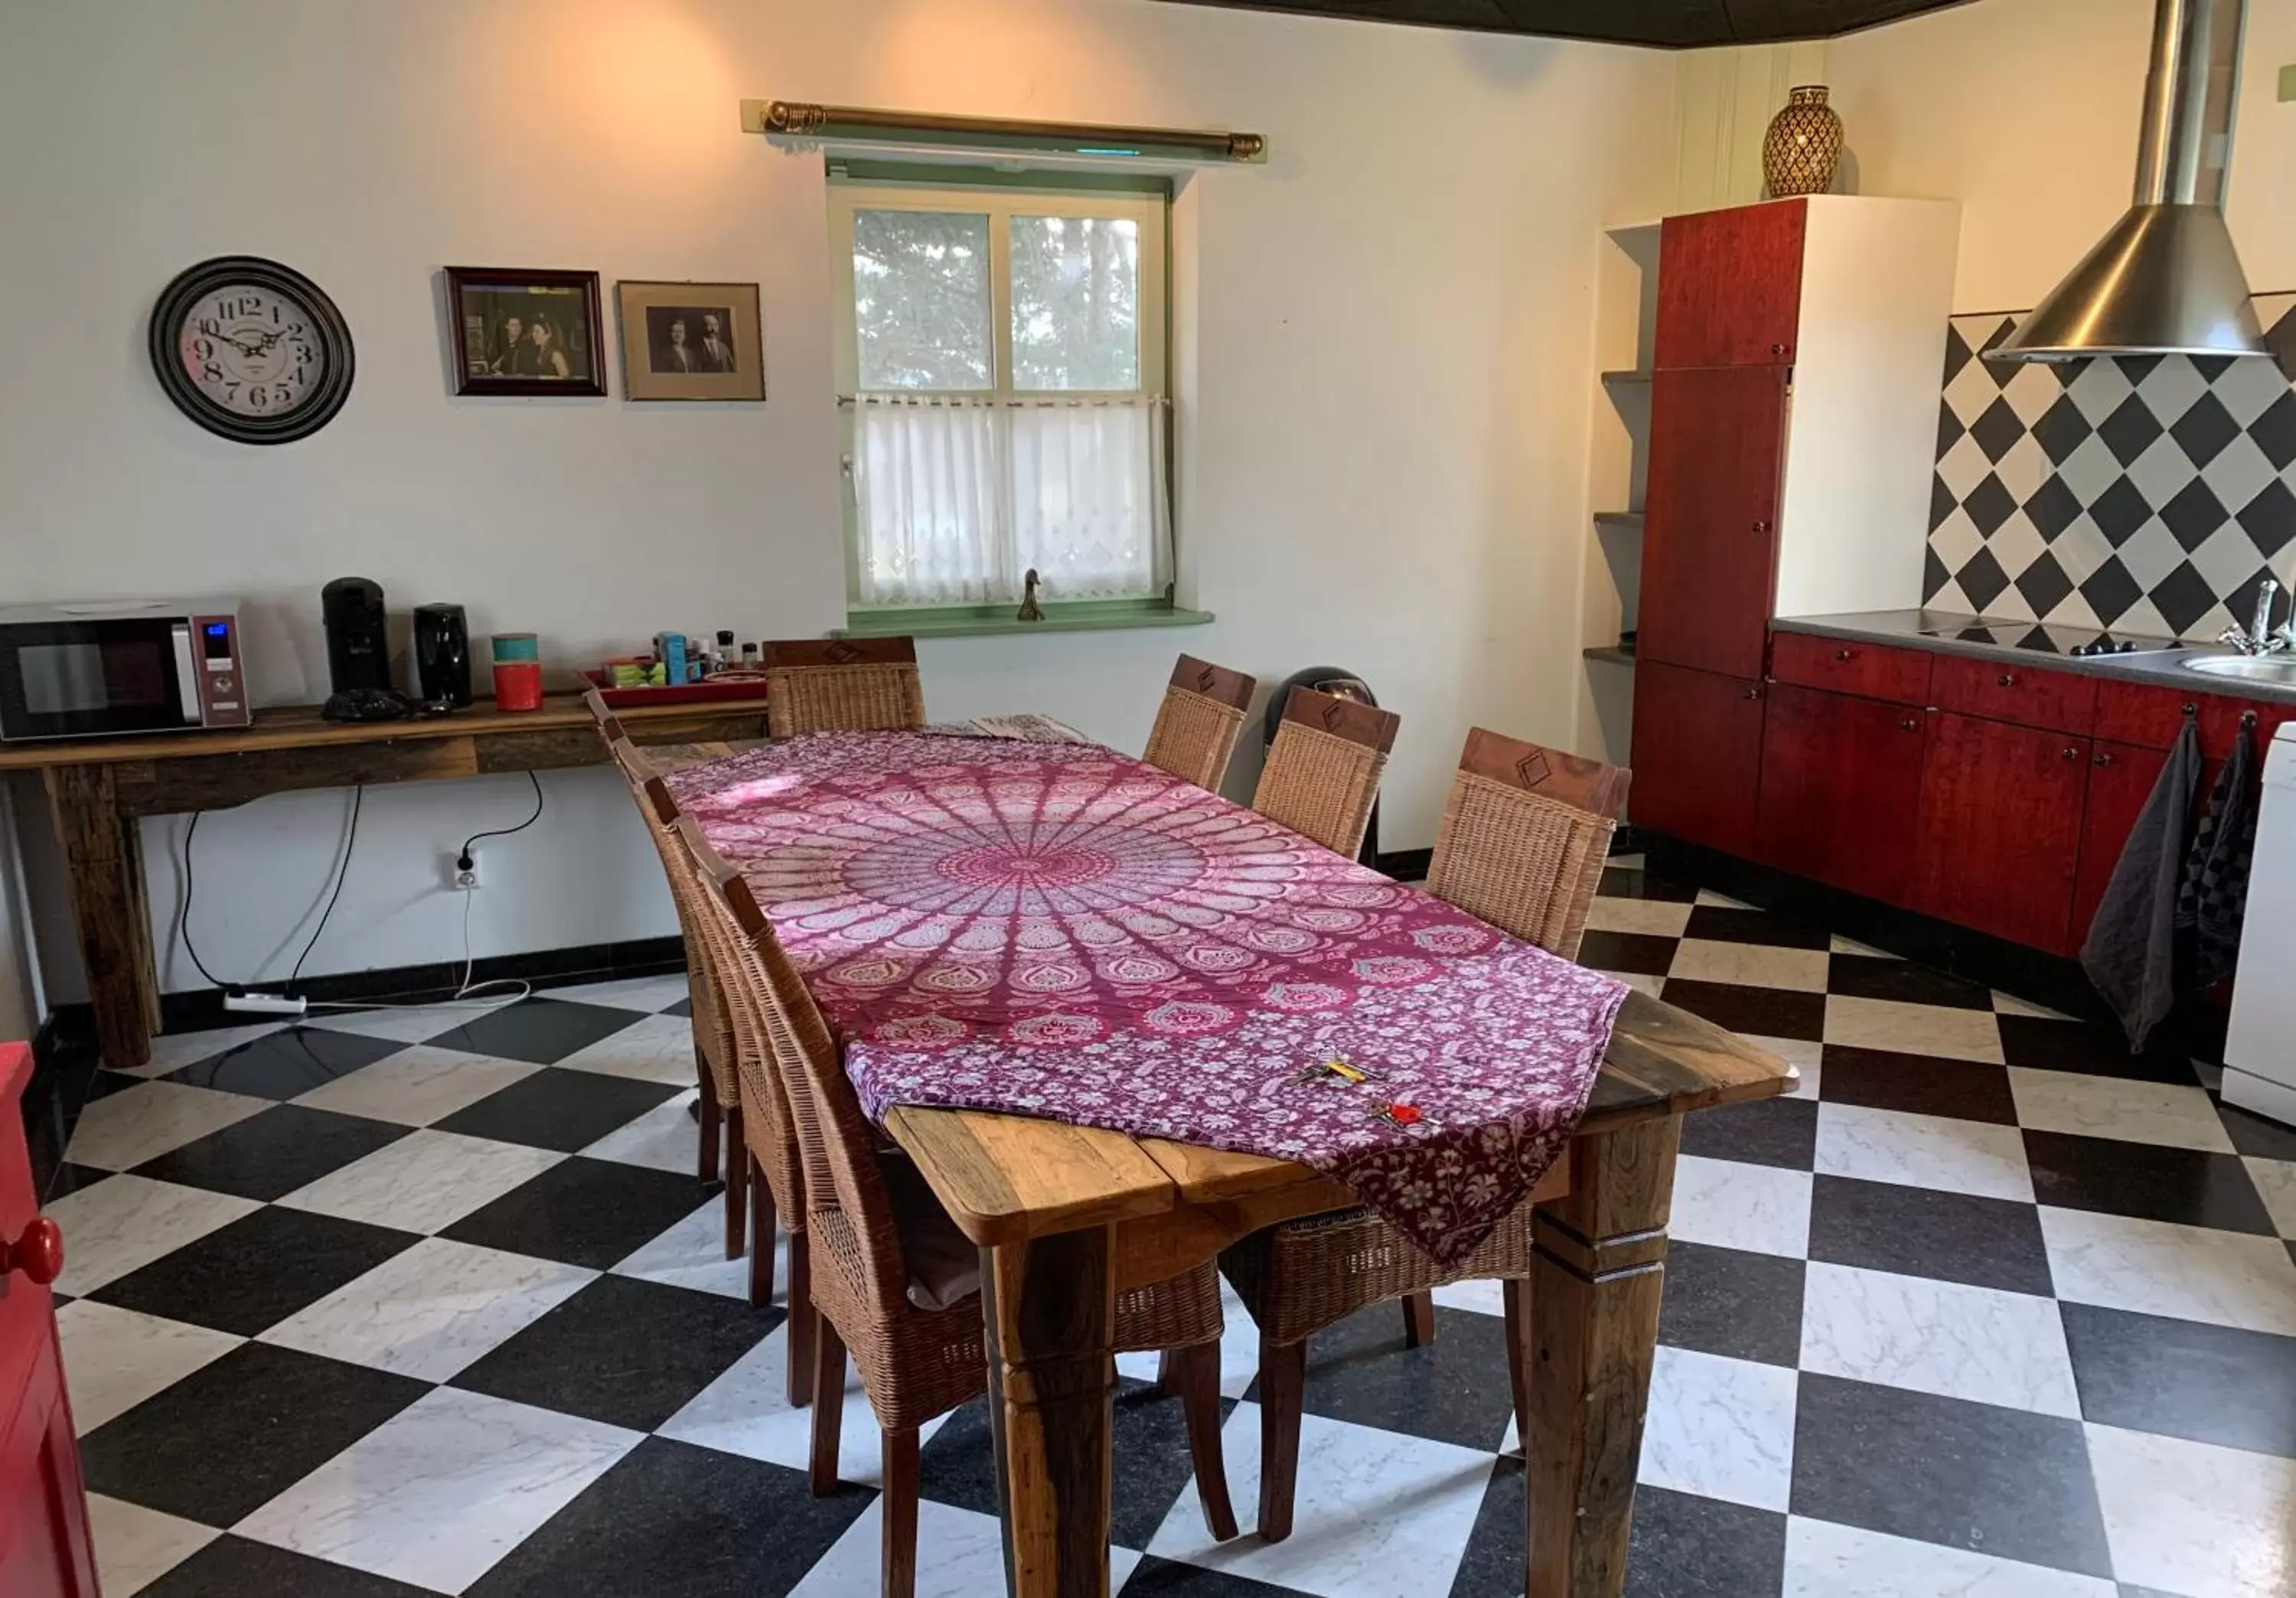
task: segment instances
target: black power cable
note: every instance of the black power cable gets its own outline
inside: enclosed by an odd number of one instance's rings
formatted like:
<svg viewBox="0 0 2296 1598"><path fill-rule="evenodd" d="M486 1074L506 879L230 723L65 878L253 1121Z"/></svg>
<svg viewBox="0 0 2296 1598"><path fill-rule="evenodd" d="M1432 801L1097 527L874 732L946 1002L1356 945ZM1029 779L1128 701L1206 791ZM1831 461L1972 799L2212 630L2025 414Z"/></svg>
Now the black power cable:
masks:
<svg viewBox="0 0 2296 1598"><path fill-rule="evenodd" d="M471 852L476 843L487 839L510 836L527 830L537 823L544 814L544 795L537 774L530 769L527 773L534 789L535 810L526 820L511 828L486 831L472 835L464 840L457 859L457 870L467 872L472 869L474 862Z"/></svg>
<svg viewBox="0 0 2296 1598"><path fill-rule="evenodd" d="M178 940L204 979L217 989L225 987L205 965L195 947L189 930L189 919L194 887L193 845L203 812L193 812L185 833L183 845L183 886L176 931Z"/></svg>
<svg viewBox="0 0 2296 1598"><path fill-rule="evenodd" d="M296 961L286 986L291 991L296 987L305 963L324 933L342 892L355 849L360 818L363 808L364 783L354 786L354 798L340 865L337 872L332 889L318 924Z"/></svg>

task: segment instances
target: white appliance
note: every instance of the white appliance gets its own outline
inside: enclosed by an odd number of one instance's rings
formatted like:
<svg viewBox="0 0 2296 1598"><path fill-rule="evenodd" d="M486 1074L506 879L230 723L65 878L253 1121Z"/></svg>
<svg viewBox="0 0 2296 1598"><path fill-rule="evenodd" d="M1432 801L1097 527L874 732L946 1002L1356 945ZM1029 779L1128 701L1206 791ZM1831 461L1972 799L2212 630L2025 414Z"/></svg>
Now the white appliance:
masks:
<svg viewBox="0 0 2296 1598"><path fill-rule="evenodd" d="M2281 726L2267 754L2256 853L2251 879L2228 1038L2223 1094L2227 1102L2296 1125L2296 722Z"/></svg>

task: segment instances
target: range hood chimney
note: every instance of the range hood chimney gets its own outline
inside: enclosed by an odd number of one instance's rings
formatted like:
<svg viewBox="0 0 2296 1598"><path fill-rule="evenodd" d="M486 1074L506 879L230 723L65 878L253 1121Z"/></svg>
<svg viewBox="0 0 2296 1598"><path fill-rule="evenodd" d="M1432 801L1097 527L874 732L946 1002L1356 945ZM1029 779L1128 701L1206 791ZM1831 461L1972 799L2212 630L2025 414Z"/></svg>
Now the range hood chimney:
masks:
<svg viewBox="0 0 2296 1598"><path fill-rule="evenodd" d="M2145 355L2268 356L2222 210L2230 155L2245 0L2158 0L2133 207L1988 359L2004 362L2062 361L2096 356Z"/></svg>

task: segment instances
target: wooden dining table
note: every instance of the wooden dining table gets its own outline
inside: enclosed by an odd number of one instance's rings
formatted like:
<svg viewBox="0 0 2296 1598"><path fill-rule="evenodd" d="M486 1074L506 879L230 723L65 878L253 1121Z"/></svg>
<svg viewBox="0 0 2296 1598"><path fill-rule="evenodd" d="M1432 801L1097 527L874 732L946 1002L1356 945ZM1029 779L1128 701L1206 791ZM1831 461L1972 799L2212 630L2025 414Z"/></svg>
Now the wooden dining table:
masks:
<svg viewBox="0 0 2296 1598"><path fill-rule="evenodd" d="M1299 1163L1015 1114L893 1104L882 1121L982 1258L992 1427L1003 1504L1008 1590L1016 1598L1105 1598L1110 1591L1115 1297L1128 1289L1169 1279L1266 1225L1356 1204L1349 1187ZM1626 996L1583 1117L1560 1158L1525 1201L1536 1205L1525 1451L1529 1598L1612 1598L1622 1591L1644 1414L1655 1354L1675 1170L1685 1115L1788 1092L1794 1068L1709 1021L1636 990ZM723 758L737 746L701 743L652 750L658 762L678 767Z"/></svg>

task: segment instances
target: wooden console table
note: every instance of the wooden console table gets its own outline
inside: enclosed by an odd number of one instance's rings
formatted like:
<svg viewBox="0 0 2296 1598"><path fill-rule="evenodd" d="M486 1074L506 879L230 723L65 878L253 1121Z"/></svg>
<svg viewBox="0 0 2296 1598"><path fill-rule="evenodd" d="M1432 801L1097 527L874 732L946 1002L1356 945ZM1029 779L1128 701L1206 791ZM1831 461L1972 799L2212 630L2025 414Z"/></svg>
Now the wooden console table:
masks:
<svg viewBox="0 0 2296 1598"><path fill-rule="evenodd" d="M535 712L500 713L488 702L436 719L366 724L328 723L315 706L258 710L247 729L0 746L0 770L41 770L69 867L71 899L101 1050L108 1064L127 1069L148 1061L151 1038L160 1028L160 1001L138 825L142 817L233 807L275 792L603 765L607 755L579 696L556 693ZM762 737L766 702L759 698L618 711L636 742L682 744Z"/></svg>

